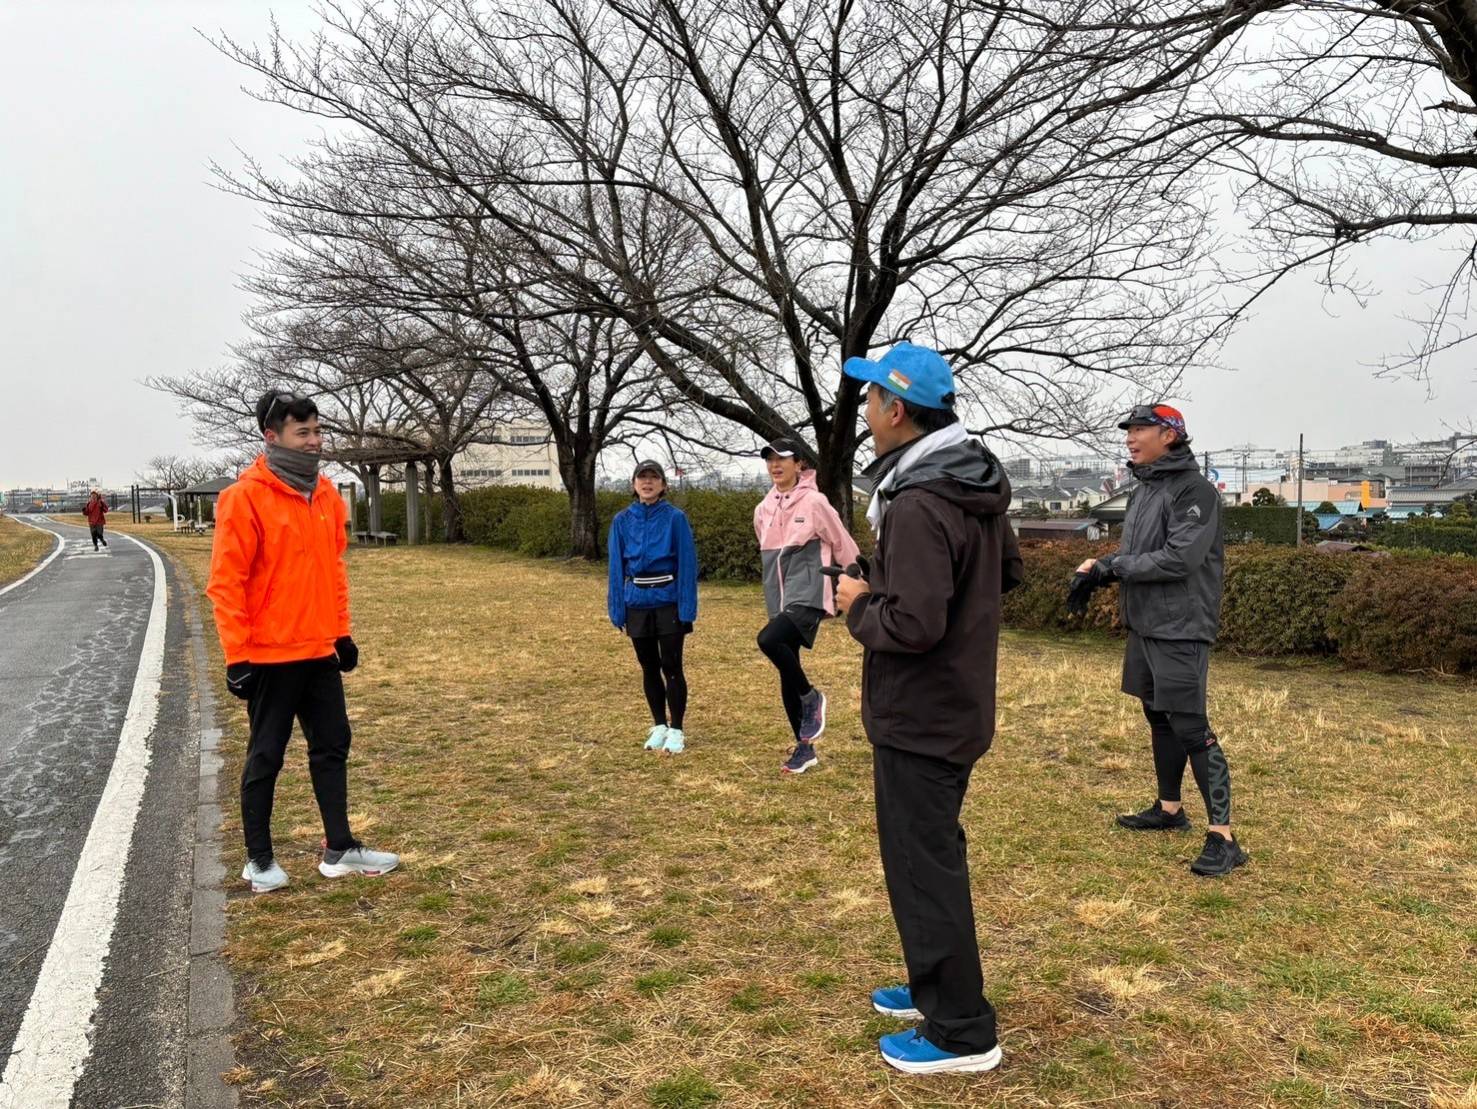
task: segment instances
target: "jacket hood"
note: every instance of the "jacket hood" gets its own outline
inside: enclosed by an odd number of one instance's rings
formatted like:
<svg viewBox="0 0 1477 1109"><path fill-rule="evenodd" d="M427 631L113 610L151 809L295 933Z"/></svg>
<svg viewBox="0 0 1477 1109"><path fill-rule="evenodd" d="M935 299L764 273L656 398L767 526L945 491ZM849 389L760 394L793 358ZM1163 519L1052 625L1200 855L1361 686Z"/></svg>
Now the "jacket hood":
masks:
<svg viewBox="0 0 1477 1109"><path fill-rule="evenodd" d="M800 471L796 483L791 489L784 491L780 490L773 485L766 495L766 499L776 499L801 493L806 490L818 491L816 472L811 469L807 468Z"/></svg>
<svg viewBox="0 0 1477 1109"><path fill-rule="evenodd" d="M1002 515L1007 511L1011 497L1011 487L1002 467L993 454L979 440L967 439L962 442L937 450L901 475L887 495L891 498L908 489L926 486L930 492L960 506L963 511L972 516ZM862 474L875 486L897 462L901 452L912 444L906 444L875 460Z"/></svg>
<svg viewBox="0 0 1477 1109"><path fill-rule="evenodd" d="M1133 476L1140 481L1154 480L1170 473L1188 470L1198 470L1199 467L1192 450L1185 444L1178 444L1164 455L1150 463L1130 466Z"/></svg>

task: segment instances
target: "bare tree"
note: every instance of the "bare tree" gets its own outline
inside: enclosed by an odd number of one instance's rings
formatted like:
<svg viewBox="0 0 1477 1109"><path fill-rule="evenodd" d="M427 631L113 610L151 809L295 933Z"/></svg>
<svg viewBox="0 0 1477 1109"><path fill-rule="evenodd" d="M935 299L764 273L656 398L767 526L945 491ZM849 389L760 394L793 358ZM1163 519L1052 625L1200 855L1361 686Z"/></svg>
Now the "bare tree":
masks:
<svg viewBox="0 0 1477 1109"><path fill-rule="evenodd" d="M550 430L562 481L571 498L571 553L592 559L600 555L595 496L596 467L601 452L658 423L664 380L645 353L645 344L615 315L583 311L552 285L528 281L526 258L507 234L496 234L459 197L382 147L369 142L350 151L331 143L299 161L291 184L257 173L231 186L262 203L283 246L266 256L249 283L260 299L262 317L279 321L335 320L331 328L294 322L282 327L286 351L335 364L351 377L381 380L398 394L406 411L415 413L440 469L449 537L461 535L451 461L470 442L495 442L493 415L537 414Z"/></svg>
<svg viewBox="0 0 1477 1109"><path fill-rule="evenodd" d="M958 366L962 398L977 428L1071 439L1095 433L1124 394L1165 391L1184 368L1205 362L1234 314L1205 276L1207 195L1192 172L1198 152L1180 117L1181 101L1219 47L1238 34L1259 3L1170 0L910 0L778 4L770 0L403 0L355 9L327 4L325 33L302 45L275 34L263 49L220 40L222 51L265 79L261 97L331 120L343 130L321 146L345 165L390 150L434 206L450 196L471 220L517 245L528 281L590 316L619 319L683 399L762 438L798 430L815 442L826 492L848 512L862 390L837 376L841 361L906 336L939 346ZM421 213L404 206L387 216L413 224Z"/></svg>
<svg viewBox="0 0 1477 1109"><path fill-rule="evenodd" d="M1219 80L1200 89L1194 102L1228 143L1223 163L1245 176L1239 198L1268 247L1264 283L1300 268L1314 267L1323 284L1366 298L1373 287L1359 272L1360 246L1378 240L1436 240L1453 244L1453 263L1445 275L1428 283L1431 309L1409 349L1382 358L1382 371L1428 377L1433 359L1473 337L1468 318L1477 254L1472 231L1477 219L1477 7L1466 0L1281 0L1261 5L1255 32L1242 37L1227 59Z"/></svg>
<svg viewBox="0 0 1477 1109"><path fill-rule="evenodd" d="M174 454L164 454L151 457L143 470L136 474L136 480L141 484L160 490L179 491L221 474L227 467L219 460L196 457L186 457Z"/></svg>

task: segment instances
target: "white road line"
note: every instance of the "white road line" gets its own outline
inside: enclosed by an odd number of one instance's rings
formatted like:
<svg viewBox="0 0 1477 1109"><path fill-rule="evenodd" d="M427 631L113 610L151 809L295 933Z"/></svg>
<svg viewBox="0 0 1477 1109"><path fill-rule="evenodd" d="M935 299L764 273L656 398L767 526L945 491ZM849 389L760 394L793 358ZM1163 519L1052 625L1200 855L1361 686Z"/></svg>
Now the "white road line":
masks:
<svg viewBox="0 0 1477 1109"><path fill-rule="evenodd" d="M66 1109L91 1049L91 1026L116 919L124 872L148 773L151 737L156 723L165 644L167 594L165 572L159 556L144 543L124 535L147 553L153 564L154 592L134 684L113 763L75 871L67 897L0 1084L0 1106L4 1109Z"/></svg>
<svg viewBox="0 0 1477 1109"><path fill-rule="evenodd" d="M14 582L0 588L0 597L19 587L46 568L52 561L60 555L65 547L65 541L61 535L19 517L12 517L24 525L53 536L57 542L50 555L37 566Z"/></svg>

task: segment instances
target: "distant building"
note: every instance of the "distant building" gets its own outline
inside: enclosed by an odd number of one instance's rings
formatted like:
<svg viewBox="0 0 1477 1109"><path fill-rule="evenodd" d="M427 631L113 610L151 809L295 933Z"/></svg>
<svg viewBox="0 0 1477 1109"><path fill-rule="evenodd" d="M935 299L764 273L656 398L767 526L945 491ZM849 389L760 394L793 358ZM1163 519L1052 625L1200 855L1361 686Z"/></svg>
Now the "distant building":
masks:
<svg viewBox="0 0 1477 1109"><path fill-rule="evenodd" d="M531 422L502 424L494 430L498 442L469 445L456 459L454 470L458 484L468 488L492 485L526 485L554 489L563 488L558 466L557 450L547 425Z"/></svg>
<svg viewBox="0 0 1477 1109"><path fill-rule="evenodd" d="M1304 505L1315 506L1325 501L1331 502L1340 508L1351 503L1357 509L1361 503L1365 479L1369 484L1370 508L1385 507L1387 490L1385 478L1379 477L1347 481L1317 480L1305 476L1300 489ZM1252 482L1239 502L1249 504L1259 491L1266 490L1291 505L1296 506L1299 493L1298 483L1294 478L1273 483L1265 482Z"/></svg>
<svg viewBox="0 0 1477 1109"><path fill-rule="evenodd" d="M1034 464L1032 459L1028 457L1004 460L1003 464L1007 477L1013 481L1028 481L1033 475Z"/></svg>

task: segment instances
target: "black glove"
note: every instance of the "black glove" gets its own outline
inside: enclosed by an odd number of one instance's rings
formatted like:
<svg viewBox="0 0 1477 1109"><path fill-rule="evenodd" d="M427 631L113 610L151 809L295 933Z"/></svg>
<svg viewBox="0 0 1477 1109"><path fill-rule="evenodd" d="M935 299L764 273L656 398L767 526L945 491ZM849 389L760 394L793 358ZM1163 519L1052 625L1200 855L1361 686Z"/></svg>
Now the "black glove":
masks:
<svg viewBox="0 0 1477 1109"><path fill-rule="evenodd" d="M335 649L339 663L339 670L344 673L352 672L357 666L360 652L350 636L339 637L335 642Z"/></svg>
<svg viewBox="0 0 1477 1109"><path fill-rule="evenodd" d="M844 576L869 581L870 575L870 565L866 557L858 554L856 561L843 568L837 564L820 568L822 573L835 579Z"/></svg>
<svg viewBox="0 0 1477 1109"><path fill-rule="evenodd" d="M256 683L256 672L250 662L239 662L226 666L226 683L229 691L233 696L243 700L248 700L254 690Z"/></svg>
<svg viewBox="0 0 1477 1109"><path fill-rule="evenodd" d="M1090 571L1074 573L1070 587L1066 605L1068 612L1077 615L1086 614L1092 592L1107 583L1107 576L1101 561L1094 563Z"/></svg>

